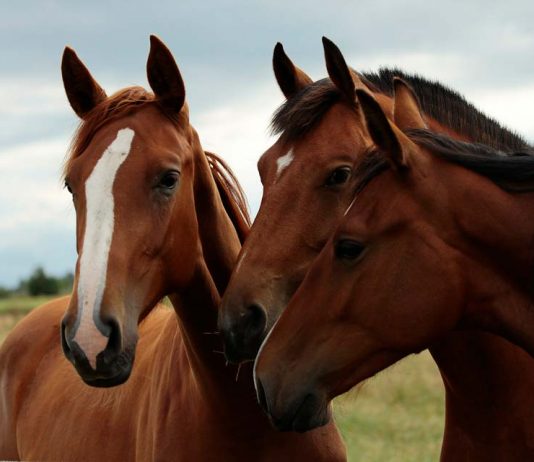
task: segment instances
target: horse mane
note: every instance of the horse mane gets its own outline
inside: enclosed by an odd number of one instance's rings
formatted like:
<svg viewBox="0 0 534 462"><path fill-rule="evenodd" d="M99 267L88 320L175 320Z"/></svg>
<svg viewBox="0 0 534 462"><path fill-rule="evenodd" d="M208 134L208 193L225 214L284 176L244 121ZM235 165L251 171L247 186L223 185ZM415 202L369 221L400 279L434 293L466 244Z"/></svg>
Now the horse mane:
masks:
<svg viewBox="0 0 534 462"><path fill-rule="evenodd" d="M479 143L471 143L455 140L446 135L423 129L410 129L406 133L413 142L427 150L432 155L467 169L487 178L503 190L513 193L519 193L534 192L534 149L528 148L513 152L507 152ZM390 168L390 163L384 153L373 146L364 156L355 173L356 184L355 189L359 194L374 178Z"/></svg>
<svg viewBox="0 0 534 462"><path fill-rule="evenodd" d="M528 148L513 152L505 152L480 143L469 143L452 139L448 136L427 130L413 129L406 133L415 143L427 149L431 154L472 171L486 177L504 190L515 193L530 192L534 191L534 149Z"/></svg>
<svg viewBox="0 0 534 462"><path fill-rule="evenodd" d="M124 117L141 108L148 105L157 104L154 94L139 86L132 86L121 90L108 97L89 112L80 123L75 133L69 149L63 170L63 178L67 175L70 170L73 160L79 156L85 151L98 130L106 124L114 120ZM244 193L236 177L227 164L215 154L205 152L215 182L225 208L234 225L240 239L243 243L250 226L250 219ZM181 113L176 116L172 116L166 112L162 111L173 123L178 124L182 122L181 118L185 116Z"/></svg>
<svg viewBox="0 0 534 462"><path fill-rule="evenodd" d="M422 111L433 119L476 142L499 149L512 151L524 149L529 145L521 136L505 127L494 119L484 114L458 92L436 81L429 80L417 74L409 74L397 68L381 68L375 73L364 73L362 76L365 82L373 90L393 97L393 77L400 77L408 83L418 96Z"/></svg>
<svg viewBox="0 0 534 462"><path fill-rule="evenodd" d="M458 93L438 82L428 80L418 75L412 75L396 68L382 68L376 73L359 74L365 84L373 91L389 96L393 96L393 77L398 76L410 84L419 98L423 112L438 122L449 127L475 141L498 149L514 151L528 147L528 143L517 134L502 126L495 120L485 115ZM288 142L298 139L306 134L321 120L332 105L343 100L340 92L330 79L326 78L310 84L280 106L272 117L271 126L272 134L281 134Z"/></svg>
<svg viewBox="0 0 534 462"><path fill-rule="evenodd" d="M241 243L244 243L249 231L251 225L251 221L248 210L245 194L235 175L227 163L223 161L220 157L211 152L204 151L222 201L226 211L232 222L236 230Z"/></svg>

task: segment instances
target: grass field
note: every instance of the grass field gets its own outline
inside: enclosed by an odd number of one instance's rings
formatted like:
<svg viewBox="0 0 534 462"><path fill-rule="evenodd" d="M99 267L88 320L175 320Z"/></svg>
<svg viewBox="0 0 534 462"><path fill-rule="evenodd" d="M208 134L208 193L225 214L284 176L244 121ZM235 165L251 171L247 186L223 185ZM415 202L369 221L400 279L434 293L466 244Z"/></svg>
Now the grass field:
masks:
<svg viewBox="0 0 534 462"><path fill-rule="evenodd" d="M412 461L422 462L439 460L444 421L444 396L442 380L437 369L428 351L416 356L409 357L370 380L360 388L335 399L335 415L350 454L349 460L371 462L393 461L397 462Z"/></svg>
<svg viewBox="0 0 534 462"><path fill-rule="evenodd" d="M348 448L350 461L379 462L393 461L398 462L416 461L417 462L438 461L442 436L444 419L444 408L443 387L439 373L429 354L425 352L417 356L410 357L370 380L365 385L338 398L335 402L335 417ZM11 328L32 308L47 301L50 297L18 297L0 300L0 343Z"/></svg>
<svg viewBox="0 0 534 462"><path fill-rule="evenodd" d="M36 297L26 296L18 296L14 297L11 297L0 299L0 344L7 333L11 330L18 321L34 307L44 303L55 297L47 296L40 296Z"/></svg>

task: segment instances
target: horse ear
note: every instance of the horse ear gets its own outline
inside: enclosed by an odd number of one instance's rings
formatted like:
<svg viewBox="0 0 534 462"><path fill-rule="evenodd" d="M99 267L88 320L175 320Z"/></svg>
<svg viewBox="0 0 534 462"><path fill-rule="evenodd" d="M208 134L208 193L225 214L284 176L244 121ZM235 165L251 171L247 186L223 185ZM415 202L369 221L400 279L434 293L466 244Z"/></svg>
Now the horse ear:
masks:
<svg viewBox="0 0 534 462"><path fill-rule="evenodd" d="M78 57L73 49L69 47L65 47L62 58L61 69L63 82L67 97L72 108L77 115L82 118L98 104L107 98L106 93L94 79L87 68Z"/></svg>
<svg viewBox="0 0 534 462"><path fill-rule="evenodd" d="M345 60L339 48L331 41L328 38L324 37L322 39L324 50L326 64L328 73L331 80L342 93L346 100L352 103L355 101L355 83L353 79L352 73L347 65Z"/></svg>
<svg viewBox="0 0 534 462"><path fill-rule="evenodd" d="M367 92L363 90L357 89L356 94L366 121L367 127L370 135L376 145L387 154L392 166L399 170L406 169L409 165L409 156L410 148L413 144L395 125L390 123L382 109L376 100Z"/></svg>
<svg viewBox="0 0 534 462"><path fill-rule="evenodd" d="M401 78L395 77L393 81L394 83L394 100L393 119L395 123L400 129L404 131L408 129L426 129L427 127L421 113L419 101L417 96L411 87L403 80Z"/></svg>
<svg viewBox="0 0 534 462"><path fill-rule="evenodd" d="M311 78L306 73L296 66L292 62L285 52L282 44L279 41L274 48L273 57L273 67L276 79L282 92L287 99L293 96L302 89L313 82Z"/></svg>
<svg viewBox="0 0 534 462"><path fill-rule="evenodd" d="M150 86L156 96L158 104L166 111L172 114L178 114L183 107L185 100L185 88L183 80L177 65L170 51L160 39L153 35L150 35L150 50L147 62L147 75Z"/></svg>

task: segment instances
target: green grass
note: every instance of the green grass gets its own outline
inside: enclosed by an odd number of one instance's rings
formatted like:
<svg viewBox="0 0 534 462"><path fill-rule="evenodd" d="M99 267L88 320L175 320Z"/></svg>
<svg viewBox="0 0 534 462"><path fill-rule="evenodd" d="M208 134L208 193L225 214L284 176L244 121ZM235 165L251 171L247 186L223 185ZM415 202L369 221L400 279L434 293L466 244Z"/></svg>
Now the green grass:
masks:
<svg viewBox="0 0 534 462"><path fill-rule="evenodd" d="M397 462L410 461L422 462L439 460L444 421L444 395L442 381L437 368L428 352L416 356L412 356L368 381L365 385L340 397L335 400L335 416L347 446L350 461L362 461L371 462L393 461Z"/></svg>
<svg viewBox="0 0 534 462"><path fill-rule="evenodd" d="M416 356L412 356L368 381L365 385L336 399L334 405L336 422L340 428L347 446L350 461L380 462L435 461L439 460L444 420L444 404L443 387L440 375L429 354L426 352ZM7 299L0 299L0 343L11 328L30 310L54 297L15 297Z"/></svg>
<svg viewBox="0 0 534 462"><path fill-rule="evenodd" d="M0 314L9 313L26 313L30 311L35 307L40 305L54 298L56 298L59 296L12 296L6 298L0 299Z"/></svg>
<svg viewBox="0 0 534 462"><path fill-rule="evenodd" d="M15 325L22 318L30 311L34 308L58 296L39 296L35 297L29 296L12 296L10 297L0 299L0 345L7 334Z"/></svg>

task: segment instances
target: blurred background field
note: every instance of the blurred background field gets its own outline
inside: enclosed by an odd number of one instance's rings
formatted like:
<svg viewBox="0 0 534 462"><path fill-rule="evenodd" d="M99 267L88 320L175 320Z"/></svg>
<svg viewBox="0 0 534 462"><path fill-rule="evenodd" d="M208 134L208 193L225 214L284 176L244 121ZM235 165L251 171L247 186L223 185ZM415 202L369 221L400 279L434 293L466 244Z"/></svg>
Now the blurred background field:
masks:
<svg viewBox="0 0 534 462"><path fill-rule="evenodd" d="M437 461L439 457L444 421L444 406L443 387L439 373L427 351L419 355L410 357L375 377L362 386L338 398L335 403L335 418L341 430L349 452L349 461L381 462L390 461L401 462L414 461L418 462ZM11 294L0 299L0 343L19 320L33 308L57 296L58 295L42 295L36 296Z"/></svg>
<svg viewBox="0 0 534 462"><path fill-rule="evenodd" d="M13 328L15 324L33 308L53 298L53 296L45 295L40 296L16 295L0 299L0 344L9 331Z"/></svg>
<svg viewBox="0 0 534 462"><path fill-rule="evenodd" d="M444 391L440 374L429 353L426 351L416 356L411 356L366 382L363 386L353 390L335 400L335 416L348 449L350 461L380 462L387 461L403 462L407 461L426 462L439 460L444 423Z"/></svg>

